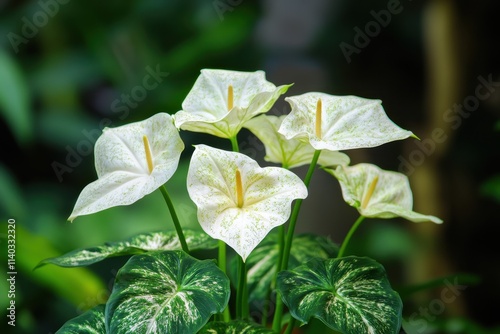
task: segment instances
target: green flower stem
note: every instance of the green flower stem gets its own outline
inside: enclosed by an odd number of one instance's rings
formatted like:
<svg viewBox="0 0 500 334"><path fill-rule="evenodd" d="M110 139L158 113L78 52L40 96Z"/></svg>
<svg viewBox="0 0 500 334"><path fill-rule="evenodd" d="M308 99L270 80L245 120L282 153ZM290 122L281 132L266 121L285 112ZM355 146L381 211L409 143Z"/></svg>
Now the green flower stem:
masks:
<svg viewBox="0 0 500 334"><path fill-rule="evenodd" d="M279 271L286 270L288 266L288 262L292 243L294 234L295 227L303 199L299 199L295 201L295 202L291 216L289 225L287 233L285 240L284 249L282 256L281 266ZM314 171L321 152L320 150L316 150L309 168L304 180L304 184L308 188Z"/></svg>
<svg viewBox="0 0 500 334"><path fill-rule="evenodd" d="M226 258L226 245L224 241L220 240L218 242L219 249L218 250L218 264L220 269L226 274L227 263ZM226 306L226 307L223 312L223 321L228 322L230 321L230 317L229 306Z"/></svg>
<svg viewBox="0 0 500 334"><path fill-rule="evenodd" d="M337 257L340 258L344 255L345 251L346 248L352 236L359 226L363 221L365 218L364 216L360 216L353 225L346 236L342 244Z"/></svg>
<svg viewBox="0 0 500 334"><path fill-rule="evenodd" d="M169 209L175 228L180 242L182 247L182 250L188 254L189 254L189 250L177 215L173 204L164 185L163 185L159 188L162 194Z"/></svg>
<svg viewBox="0 0 500 334"><path fill-rule="evenodd" d="M237 311L237 318L242 319L248 319L248 295L246 277L247 276L246 265L242 258L238 256L238 278L237 299L236 303Z"/></svg>
<svg viewBox="0 0 500 334"><path fill-rule="evenodd" d="M239 147L236 136L229 138L231 142L232 148L233 151L235 152L239 152Z"/></svg>
<svg viewBox="0 0 500 334"><path fill-rule="evenodd" d="M287 269L288 265L289 257L294 234L295 227L302 202L302 198L295 201L295 202L291 216L289 225L285 241L283 252L280 256L281 256L281 265L278 271L282 271ZM278 292L276 303L276 309L275 314L273 320L273 330L279 333L281 330L281 324L283 308L283 302ZM321 150L316 150L313 157L307 173L304 180L304 184L308 188L314 171L321 152Z"/></svg>
<svg viewBox="0 0 500 334"><path fill-rule="evenodd" d="M291 334L293 330L295 327L296 323L296 319L292 317L291 317L287 327L284 333L285 334Z"/></svg>

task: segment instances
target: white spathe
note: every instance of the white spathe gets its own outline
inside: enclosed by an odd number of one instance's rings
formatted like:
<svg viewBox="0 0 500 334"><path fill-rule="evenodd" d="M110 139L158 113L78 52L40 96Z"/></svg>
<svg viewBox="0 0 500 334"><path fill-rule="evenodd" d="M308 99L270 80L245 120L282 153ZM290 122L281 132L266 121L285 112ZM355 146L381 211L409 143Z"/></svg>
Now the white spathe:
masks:
<svg viewBox="0 0 500 334"><path fill-rule="evenodd" d="M291 204L294 199L303 199L307 197L307 188L299 177L286 169L278 167L269 167L261 168L258 163L244 154L222 150L203 145L196 145L189 167L187 179L187 187L189 195L198 208L198 219L203 230L213 238L222 240L231 247L245 260L252 251L274 227L284 224L289 218L291 211ZM238 200L237 187L237 170L241 177L242 198ZM240 207L237 202L243 203Z"/></svg>
<svg viewBox="0 0 500 334"><path fill-rule="evenodd" d="M414 222L421 222L430 221L439 224L443 221L435 216L421 214L413 211L413 197L408 178L406 175L396 172L383 170L374 164L362 163L351 166L339 166L335 170L325 168L326 171L334 176L340 182L343 197L346 202L357 209L360 214L365 217L386 219L390 218L401 217Z"/></svg>
<svg viewBox="0 0 500 334"><path fill-rule="evenodd" d="M297 139L287 139L277 131L286 115L276 116L264 114L256 117L247 122L244 127L249 129L255 136L261 140L265 147L266 155L264 158L266 161L281 164L287 168L294 168L311 163L315 150L312 146ZM321 166L330 167L335 167L339 165L349 165L350 159L346 154L335 151L323 151L320 156L318 162Z"/></svg>
<svg viewBox="0 0 500 334"><path fill-rule="evenodd" d="M400 128L387 117L380 100L367 99L355 96L337 96L316 92L312 92L301 95L284 98L291 106L291 112L283 121L278 131L288 139L295 138L308 143L316 150L325 150L336 151L361 148L375 147L392 141L404 139L415 135L411 132ZM316 133L317 119L317 110L318 100L321 100L322 108L321 112L320 135Z"/></svg>
<svg viewBox="0 0 500 334"><path fill-rule="evenodd" d="M234 138L241 129L245 122L257 115L269 111L277 99L289 89L290 85L283 85L278 87L266 80L264 71L247 72L212 69L203 69L192 88L182 103L182 109L174 115L174 119L176 127L183 130L206 133L225 138ZM231 94L228 88L231 86Z"/></svg>
<svg viewBox="0 0 500 334"><path fill-rule="evenodd" d="M73 221L77 216L92 214L116 206L132 204L157 189L169 180L177 169L181 153L184 149L184 145L170 115L166 113L159 113L145 120L113 128L105 128L95 144L95 166L98 179L85 187L79 196L72 212L68 220ZM152 160L152 171L150 172L146 155L146 148L143 137L147 137Z"/></svg>

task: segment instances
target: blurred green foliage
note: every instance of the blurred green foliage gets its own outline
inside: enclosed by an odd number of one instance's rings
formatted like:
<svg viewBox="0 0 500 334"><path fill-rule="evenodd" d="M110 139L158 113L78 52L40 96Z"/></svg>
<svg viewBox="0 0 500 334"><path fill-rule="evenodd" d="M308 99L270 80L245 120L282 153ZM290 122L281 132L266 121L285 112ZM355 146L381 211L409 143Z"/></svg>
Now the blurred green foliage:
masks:
<svg viewBox="0 0 500 334"><path fill-rule="evenodd" d="M79 217L72 225L66 221L82 188L95 179L92 147L103 126L115 126L144 119L158 112L176 113L202 68L222 68L238 70L254 70L303 58L301 65L308 70L310 54L324 66L319 74L332 77L336 92L384 99L387 110L401 109L407 112L391 115L397 124L417 124L425 118L422 108L423 75L420 24L422 3L393 18L393 23L348 66L337 46L342 41L352 42L354 26L361 26L371 18L369 10L386 6L387 1L344 4L340 15L328 11L328 20L308 50L301 53L264 47L255 41L255 29L267 8L265 2L244 1L221 14L214 6L215 1L197 0L104 1L8 0L0 3L0 62L0 129L2 153L0 163L1 268L6 261L5 239L7 218L16 218L17 235L16 322L15 333L53 333L66 321L103 300L109 292L116 272L125 263L122 258L81 269L66 269L50 266L31 271L40 260L75 249L123 239L138 233L172 228L171 220L160 194L155 192L131 206L114 208L89 216ZM361 228L349 251L358 255L370 255L385 265L392 280L403 283L406 279L400 270L409 257L425 247L425 241L415 239L404 221L384 222L367 221ZM497 155L487 155L498 146L487 137L477 136L490 126L492 115L471 119L460 130L465 134L456 138L458 148L451 151L444 167L454 164L473 170L473 180L486 178L485 168L491 172ZM187 194L185 180L192 145L200 142L228 149L230 144L210 136L181 132L186 148L179 170L166 185L184 225L197 228L195 209ZM461 270L477 269L479 255L491 267L492 256L486 248L496 236L479 231L473 241L469 229L445 222L449 235L449 250ZM480 298L498 296L497 269L492 268L482 272L491 275L493 282L483 288L489 293L470 299L473 311L478 320L496 321L496 311ZM435 333L482 333L474 323L475 319L446 320L438 316ZM482 52L487 61L479 61L469 77L494 70L483 68L497 59L494 53ZM144 89L145 76L158 69L164 74L154 89ZM6 274L0 273L1 315L5 319ZM485 23L489 35L482 37L491 44L498 42L494 33L497 23ZM486 194L498 197L497 180L484 187ZM392 167L383 152L373 159L384 168ZM311 333L326 331L321 323L314 320L308 328ZM0 325L1 333L13 332L3 319ZM300 35L296 27L289 21L290 34ZM475 241L481 253L471 256ZM298 84L291 88L291 95L299 88ZM470 256L467 265L458 263ZM301 87L318 87L315 83ZM57 4L47 9L46 3Z"/></svg>

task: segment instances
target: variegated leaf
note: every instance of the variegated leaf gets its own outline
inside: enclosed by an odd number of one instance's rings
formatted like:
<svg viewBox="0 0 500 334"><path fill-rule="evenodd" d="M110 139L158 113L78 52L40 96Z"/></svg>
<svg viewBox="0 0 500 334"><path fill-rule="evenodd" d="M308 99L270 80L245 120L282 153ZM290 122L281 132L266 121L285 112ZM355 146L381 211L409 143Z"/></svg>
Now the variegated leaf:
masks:
<svg viewBox="0 0 500 334"><path fill-rule="evenodd" d="M213 314L222 312L228 303L230 294L230 281L212 260L198 260L181 251L158 251L133 256L119 271L116 278L112 293L106 305L106 327L108 332L117 334L142 333L195 333L202 328Z"/></svg>
<svg viewBox="0 0 500 334"><path fill-rule="evenodd" d="M199 334L257 334L268 334L275 333L270 329L266 328L253 322L236 320L229 322L211 322L204 326L198 333Z"/></svg>
<svg viewBox="0 0 500 334"><path fill-rule="evenodd" d="M247 259L246 264L248 270L247 275L247 281L249 293L249 302L267 299L270 291L274 289L273 283L279 256L279 237L278 233L270 233L256 248ZM326 259L335 257L338 252L338 247L327 237L310 234L302 234L294 237L293 244L289 257L288 268L292 269L304 263L313 258L319 258ZM237 269L236 258L232 258L234 263L231 268ZM233 277L236 277L236 270L234 270Z"/></svg>
<svg viewBox="0 0 500 334"><path fill-rule="evenodd" d="M288 306L293 317L307 324L311 317L318 318L329 327L342 333L355 334L390 334L399 333L401 325L402 303L398 294L392 290L384 269L382 265L369 258L349 256L341 258L325 260L314 259L290 271L283 271L278 274L278 290L282 295L284 303Z"/></svg>
<svg viewBox="0 0 500 334"><path fill-rule="evenodd" d="M74 318L66 322L55 334L106 334L105 321L105 314L104 316L105 305L103 304L97 306Z"/></svg>
<svg viewBox="0 0 500 334"><path fill-rule="evenodd" d="M37 266L37 268L47 264L52 264L64 267L73 267L90 265L101 261L107 258L118 256L140 254L148 251L163 250L178 250L182 249L177 233L174 231L167 231L163 232L154 232L136 235L124 241L112 242L99 246L74 250L61 256L43 260ZM185 237L190 250L205 249L213 249L217 247L217 241L212 238L202 231L190 230L184 230Z"/></svg>

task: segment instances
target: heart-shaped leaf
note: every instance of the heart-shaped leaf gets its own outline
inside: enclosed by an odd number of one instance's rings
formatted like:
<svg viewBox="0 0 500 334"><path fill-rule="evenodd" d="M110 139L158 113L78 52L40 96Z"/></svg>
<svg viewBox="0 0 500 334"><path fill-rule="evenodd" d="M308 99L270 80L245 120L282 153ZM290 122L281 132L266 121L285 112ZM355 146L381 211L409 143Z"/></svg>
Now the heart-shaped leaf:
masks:
<svg viewBox="0 0 500 334"><path fill-rule="evenodd" d="M117 334L142 333L195 333L202 328L213 314L222 312L228 303L230 295L230 283L227 277L212 260L198 260L181 251L159 251L132 256L126 264L119 271L116 278L112 293L106 305L106 327L108 332Z"/></svg>
<svg viewBox="0 0 500 334"><path fill-rule="evenodd" d="M97 306L74 318L66 322L55 334L106 334L105 321L105 314L104 316L105 305L103 304Z"/></svg>
<svg viewBox="0 0 500 334"><path fill-rule="evenodd" d="M284 303L289 307L291 315L305 324L312 317L316 317L332 329L349 334L379 334L398 333L401 326L402 303L398 294L392 290L384 269L382 265L369 258L349 256L341 258L324 260L314 259L290 271L283 271L278 274L277 290L281 293Z"/></svg>
<svg viewBox="0 0 500 334"><path fill-rule="evenodd" d="M236 333L241 334L266 334L275 333L270 329L266 328L253 322L236 320L229 322L211 322L204 326L197 334L232 334Z"/></svg>
<svg viewBox="0 0 500 334"><path fill-rule="evenodd" d="M154 232L136 235L124 241L112 242L102 245L94 247L79 249L72 251L60 256L43 260L38 264L36 268L40 267L46 264L52 264L64 267L74 267L90 265L101 261L107 258L118 256L140 254L148 251L163 250L178 250L182 249L177 233L174 231L166 231L164 232ZM202 231L190 230L184 230L185 237L190 250L205 249L213 249L218 246L218 242Z"/></svg>
<svg viewBox="0 0 500 334"><path fill-rule="evenodd" d="M246 262L247 270L247 281L249 293L249 301L265 300L268 296L269 292L275 287L272 285L276 271L276 266L278 262L279 254L279 233L270 233L249 256ZM294 237L293 244L289 258L288 268L292 269L304 263L313 258L320 258L324 259L336 257L339 248L327 237L310 234L302 234ZM236 261L236 257L232 260L234 263L231 268L237 269ZM236 277L236 270L234 270L233 277Z"/></svg>

